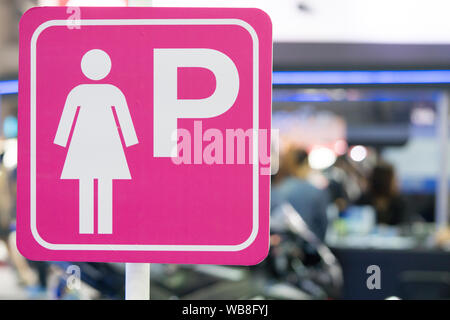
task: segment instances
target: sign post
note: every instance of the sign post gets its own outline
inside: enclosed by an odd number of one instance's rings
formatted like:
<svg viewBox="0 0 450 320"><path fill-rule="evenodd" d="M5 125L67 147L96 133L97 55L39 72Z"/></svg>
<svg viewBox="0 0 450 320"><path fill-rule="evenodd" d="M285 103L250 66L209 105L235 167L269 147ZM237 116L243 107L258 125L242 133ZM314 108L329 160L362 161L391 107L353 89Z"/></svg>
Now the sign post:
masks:
<svg viewBox="0 0 450 320"><path fill-rule="evenodd" d="M125 279L125 300L150 300L150 270L151 266L150 263L146 264L126 263L125 268L126 268ZM140 1L141 5L144 5L148 7L152 7L152 0L148 0L146 4ZM138 5L133 3L130 5Z"/></svg>
<svg viewBox="0 0 450 320"><path fill-rule="evenodd" d="M150 300L150 263L126 263L125 288L125 296L126 300Z"/></svg>
<svg viewBox="0 0 450 320"><path fill-rule="evenodd" d="M76 24L63 7L42 7L29 10L22 18L20 24L19 79L19 112L18 207L17 226L18 248L27 257L34 260L126 262L126 299L149 298L149 263L253 265L267 257L269 243L269 215L271 116L272 32L270 18L260 9L206 8L79 8Z"/></svg>

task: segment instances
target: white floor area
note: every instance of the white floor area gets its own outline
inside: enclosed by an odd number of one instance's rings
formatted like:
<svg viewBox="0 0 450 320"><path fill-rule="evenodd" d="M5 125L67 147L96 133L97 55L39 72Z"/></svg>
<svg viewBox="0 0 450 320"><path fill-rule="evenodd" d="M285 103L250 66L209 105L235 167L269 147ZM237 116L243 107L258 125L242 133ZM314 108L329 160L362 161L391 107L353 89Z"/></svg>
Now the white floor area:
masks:
<svg viewBox="0 0 450 320"><path fill-rule="evenodd" d="M0 300L10 299L14 300L21 299L27 299L27 293L25 289L18 284L17 276L12 268L8 265L0 265Z"/></svg>
<svg viewBox="0 0 450 320"><path fill-rule="evenodd" d="M27 293L24 287L20 286L18 282L18 278L16 274L12 268L7 262L7 251L4 243L0 241L0 300L11 299L27 299Z"/></svg>

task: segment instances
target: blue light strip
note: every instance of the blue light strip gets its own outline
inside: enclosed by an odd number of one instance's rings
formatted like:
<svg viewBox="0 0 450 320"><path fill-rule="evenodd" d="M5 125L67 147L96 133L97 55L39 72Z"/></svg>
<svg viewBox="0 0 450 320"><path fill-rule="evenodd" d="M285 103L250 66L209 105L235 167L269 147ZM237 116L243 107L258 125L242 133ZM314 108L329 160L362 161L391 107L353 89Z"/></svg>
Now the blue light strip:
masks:
<svg viewBox="0 0 450 320"><path fill-rule="evenodd" d="M277 71L273 72L273 85L338 85L393 84L450 84L450 70L409 70L407 71ZM8 81L0 81L0 95L5 94L17 94L18 90L18 80L10 80Z"/></svg>
<svg viewBox="0 0 450 320"><path fill-rule="evenodd" d="M273 72L273 85L348 85L352 84L356 85L373 84L450 84L450 70L417 70L411 71L406 71L277 71Z"/></svg>
<svg viewBox="0 0 450 320"><path fill-rule="evenodd" d="M9 80L7 81L0 81L0 95L13 94L17 94L18 92L18 80Z"/></svg>
<svg viewBox="0 0 450 320"><path fill-rule="evenodd" d="M397 94L394 92L385 91L381 93L369 94L366 91L363 95L359 95L355 97L341 97L338 99L332 97L332 95L319 93L317 91L309 93L293 93L290 88L287 93L280 91L275 91L272 97L272 101L278 103L301 102L374 102L399 102L422 101L430 101L435 102L439 96L436 90L428 93L416 94L410 92Z"/></svg>

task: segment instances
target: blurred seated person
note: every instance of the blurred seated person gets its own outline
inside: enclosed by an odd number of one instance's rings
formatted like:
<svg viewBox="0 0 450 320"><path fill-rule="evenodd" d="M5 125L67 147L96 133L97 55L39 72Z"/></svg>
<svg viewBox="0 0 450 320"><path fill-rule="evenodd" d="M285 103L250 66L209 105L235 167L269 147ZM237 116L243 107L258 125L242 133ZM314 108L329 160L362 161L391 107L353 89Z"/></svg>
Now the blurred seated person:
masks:
<svg viewBox="0 0 450 320"><path fill-rule="evenodd" d="M349 198L344 183L345 176L345 172L341 169L337 167L330 167L326 173L326 176L328 180L328 186L327 188L330 199L330 201L334 203L339 213L344 211L348 207Z"/></svg>
<svg viewBox="0 0 450 320"><path fill-rule="evenodd" d="M287 170L289 174L276 184L272 189L271 201L272 201L271 207L272 209L285 202L289 202L301 216L310 229L319 239L324 240L327 227L327 216L326 211L329 201L328 193L326 191L316 188L312 183L308 181L308 177L311 173L311 169L308 163L308 155L306 151L302 150L291 150L287 156L289 160L284 162L284 166L288 166Z"/></svg>
<svg viewBox="0 0 450 320"><path fill-rule="evenodd" d="M392 165L383 162L374 167L369 177L367 192L363 193L356 203L358 205L370 205L375 209L376 215L376 220L378 224L394 225L398 225L411 222L410 216L408 214L407 204L403 197L400 194L397 185L394 169Z"/></svg>

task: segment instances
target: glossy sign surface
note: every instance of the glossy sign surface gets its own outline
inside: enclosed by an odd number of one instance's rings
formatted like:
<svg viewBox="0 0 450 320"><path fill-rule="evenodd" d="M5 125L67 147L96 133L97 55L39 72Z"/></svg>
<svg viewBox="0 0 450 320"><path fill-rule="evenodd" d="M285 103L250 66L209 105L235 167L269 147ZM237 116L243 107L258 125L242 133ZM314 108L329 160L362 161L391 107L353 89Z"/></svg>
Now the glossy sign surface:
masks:
<svg viewBox="0 0 450 320"><path fill-rule="evenodd" d="M44 260L232 264L255 264L264 259L268 250L270 177L267 173L268 162L262 158L270 152L272 40L270 18L258 9L154 8L81 8L75 20L67 14L65 8L36 8L26 12L20 23L18 210L18 243L20 251L29 259Z"/></svg>

